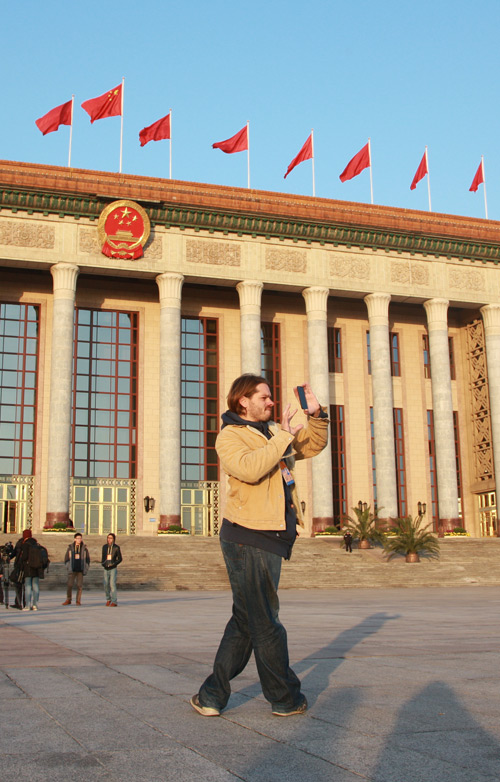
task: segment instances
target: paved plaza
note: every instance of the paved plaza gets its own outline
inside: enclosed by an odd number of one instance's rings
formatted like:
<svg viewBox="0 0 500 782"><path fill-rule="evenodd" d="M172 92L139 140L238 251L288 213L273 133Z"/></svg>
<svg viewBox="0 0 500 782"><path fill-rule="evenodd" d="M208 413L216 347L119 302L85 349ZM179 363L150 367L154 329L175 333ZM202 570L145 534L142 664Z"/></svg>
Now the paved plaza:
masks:
<svg viewBox="0 0 500 782"><path fill-rule="evenodd" d="M281 618L287 628L292 665L301 678L311 709L303 716L275 718L261 692L253 661L234 683L234 693L221 718L201 718L187 702L208 673L230 609L230 592L119 592L119 608L105 608L100 591L84 591L82 606L61 607L64 592L42 591L39 612L20 612L0 605L0 779L36 782L67 780L138 782L232 782L239 779L251 782L360 782L498 782L500 771L500 590L490 587L281 591Z"/></svg>

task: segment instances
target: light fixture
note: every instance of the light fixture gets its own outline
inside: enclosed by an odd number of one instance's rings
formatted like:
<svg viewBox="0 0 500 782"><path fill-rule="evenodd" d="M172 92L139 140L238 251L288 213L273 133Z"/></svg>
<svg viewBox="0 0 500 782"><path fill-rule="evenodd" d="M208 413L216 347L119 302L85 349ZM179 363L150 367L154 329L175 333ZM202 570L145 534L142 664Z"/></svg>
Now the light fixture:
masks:
<svg viewBox="0 0 500 782"><path fill-rule="evenodd" d="M426 513L426 503L423 503L419 501L417 506L418 508L418 515L421 516L425 515Z"/></svg>
<svg viewBox="0 0 500 782"><path fill-rule="evenodd" d="M144 499L144 506L146 513L147 513L154 510L155 504L155 497L145 496Z"/></svg>

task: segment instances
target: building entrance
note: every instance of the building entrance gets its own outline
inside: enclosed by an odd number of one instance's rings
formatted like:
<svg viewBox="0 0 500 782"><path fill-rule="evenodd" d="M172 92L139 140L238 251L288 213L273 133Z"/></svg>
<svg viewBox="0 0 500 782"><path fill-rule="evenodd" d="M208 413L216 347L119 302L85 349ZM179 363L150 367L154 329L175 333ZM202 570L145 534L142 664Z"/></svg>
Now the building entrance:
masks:
<svg viewBox="0 0 500 782"><path fill-rule="evenodd" d="M480 536L496 536L498 533L497 517L496 496L496 492L489 492L478 495L480 527Z"/></svg>
<svg viewBox="0 0 500 782"><path fill-rule="evenodd" d="M0 517L1 531L7 534L21 534L24 529L31 528L32 524L32 494L33 478L21 476L0 476Z"/></svg>
<svg viewBox="0 0 500 782"><path fill-rule="evenodd" d="M219 534L219 482L181 482L181 523L184 528L189 530L192 535L214 536Z"/></svg>
<svg viewBox="0 0 500 782"><path fill-rule="evenodd" d="M74 478L72 486L72 515L75 531L87 534L105 535L110 532L120 535L131 534L135 533L135 497L136 491L135 480L100 480L78 479Z"/></svg>

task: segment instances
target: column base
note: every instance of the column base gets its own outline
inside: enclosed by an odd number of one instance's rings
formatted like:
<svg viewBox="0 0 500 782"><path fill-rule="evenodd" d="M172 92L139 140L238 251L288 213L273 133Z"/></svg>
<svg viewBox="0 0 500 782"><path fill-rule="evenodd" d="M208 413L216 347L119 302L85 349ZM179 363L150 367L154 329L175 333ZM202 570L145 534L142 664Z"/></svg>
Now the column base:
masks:
<svg viewBox="0 0 500 782"><path fill-rule="evenodd" d="M44 525L44 529L49 529L53 528L56 523L64 523L67 528L74 528L73 521L70 519L69 512L47 512L45 521Z"/></svg>
<svg viewBox="0 0 500 782"><path fill-rule="evenodd" d="M334 526L334 522L333 517L313 517L312 522L312 536L314 537L315 533L323 531L326 527L330 526Z"/></svg>
<svg viewBox="0 0 500 782"><path fill-rule="evenodd" d="M159 521L158 530L165 531L172 525L181 526L180 514L160 514Z"/></svg>
<svg viewBox="0 0 500 782"><path fill-rule="evenodd" d="M454 527L463 526L463 523L461 519L457 517L458 518L439 518L437 527L437 531L438 537L444 537L444 533L448 531L452 531Z"/></svg>

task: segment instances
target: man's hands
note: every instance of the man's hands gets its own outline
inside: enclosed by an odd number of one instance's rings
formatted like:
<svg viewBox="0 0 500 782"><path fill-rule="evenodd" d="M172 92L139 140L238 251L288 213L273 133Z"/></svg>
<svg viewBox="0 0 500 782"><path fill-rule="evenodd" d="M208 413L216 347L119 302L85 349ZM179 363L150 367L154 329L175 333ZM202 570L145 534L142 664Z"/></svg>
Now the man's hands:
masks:
<svg viewBox="0 0 500 782"><path fill-rule="evenodd" d="M310 416L316 417L320 410L320 405L318 401L309 384L305 383L303 386L308 407L307 412ZM300 404L300 401L297 388L294 388L294 393Z"/></svg>
<svg viewBox="0 0 500 782"><path fill-rule="evenodd" d="M281 428L284 430L289 432L294 435L303 428L303 424L299 424L296 426L292 426L291 421L297 412L297 408L292 411L290 403L283 409L281 420ZM317 417L320 410L320 406L316 397L309 384L305 383L303 386L308 408L306 412L309 416ZM300 404L297 388L295 386L294 392Z"/></svg>

